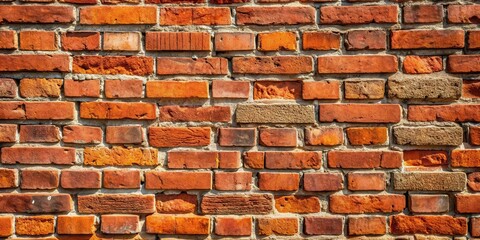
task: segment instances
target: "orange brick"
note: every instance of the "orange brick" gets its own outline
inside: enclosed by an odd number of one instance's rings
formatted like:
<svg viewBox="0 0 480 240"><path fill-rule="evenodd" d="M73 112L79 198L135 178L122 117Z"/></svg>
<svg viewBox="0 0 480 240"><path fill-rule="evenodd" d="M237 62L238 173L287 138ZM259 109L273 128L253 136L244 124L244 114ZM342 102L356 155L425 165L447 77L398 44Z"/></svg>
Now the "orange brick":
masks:
<svg viewBox="0 0 480 240"><path fill-rule="evenodd" d="M49 55L43 55L39 54L35 55L22 54L20 55L0 55L0 72L16 72L20 71L35 72L68 72L70 59L68 55L61 54Z"/></svg>
<svg viewBox="0 0 480 240"><path fill-rule="evenodd" d="M341 174L335 173L305 173L304 175L303 184L305 191L317 192L328 191L337 191L343 189L343 178Z"/></svg>
<svg viewBox="0 0 480 240"><path fill-rule="evenodd" d="M210 232L210 218L203 216L190 216L160 215L151 215L146 217L146 232L153 234L172 234L181 235L185 234L192 235L208 235Z"/></svg>
<svg viewBox="0 0 480 240"><path fill-rule="evenodd" d="M217 217L215 220L215 234L222 236L250 236L252 231L251 232L252 226L252 217Z"/></svg>
<svg viewBox="0 0 480 240"><path fill-rule="evenodd" d="M295 51L297 47L296 40L296 34L293 32L273 32L269 33L258 33L258 40L259 44L258 49L260 51Z"/></svg>
<svg viewBox="0 0 480 240"><path fill-rule="evenodd" d="M63 131L63 140L65 143L86 144L97 144L101 142L103 133L101 128L97 127L83 126L77 125L70 125L68 126L64 126Z"/></svg>
<svg viewBox="0 0 480 240"><path fill-rule="evenodd" d="M104 89L106 98L141 98L143 95L143 81L141 80L105 80L105 85Z"/></svg>
<svg viewBox="0 0 480 240"><path fill-rule="evenodd" d="M380 23L398 23L398 7L395 5L379 5L377 6L325 6L320 9L320 24L336 24L340 25L357 24Z"/></svg>
<svg viewBox="0 0 480 240"><path fill-rule="evenodd" d="M216 190L223 191L248 191L251 189L252 177L252 172L215 172L215 181L214 186Z"/></svg>
<svg viewBox="0 0 480 240"><path fill-rule="evenodd" d="M406 200L404 195L392 194L386 195L330 195L329 210L333 213L347 213L351 214L356 213L385 213L402 212L406 205Z"/></svg>
<svg viewBox="0 0 480 240"><path fill-rule="evenodd" d="M155 24L157 17L157 8L154 6L93 6L89 7L84 7L80 8L80 24L94 25L113 24L115 25L120 24Z"/></svg>
<svg viewBox="0 0 480 240"><path fill-rule="evenodd" d="M0 24L5 23L67 23L71 23L75 20L74 11L74 7L68 6L35 5L18 5L14 6L2 5L0 8L0 15L3 18L0 20ZM31 14L33 13L43 13L41 14Z"/></svg>
<svg viewBox="0 0 480 240"><path fill-rule="evenodd" d="M18 45L18 41L16 32L14 31L0 31L0 49L4 49L9 50L16 49Z"/></svg>
<svg viewBox="0 0 480 240"><path fill-rule="evenodd" d="M371 127L367 128L357 127L351 127L346 129L346 133L350 144L353 145L373 145L384 144L387 140L388 131L386 127Z"/></svg>
<svg viewBox="0 0 480 240"><path fill-rule="evenodd" d="M386 232L386 218L384 217L349 217L348 222L348 234L351 235L384 235Z"/></svg>
<svg viewBox="0 0 480 240"><path fill-rule="evenodd" d="M231 17L230 8L226 7L166 7L160 9L160 25L231 25Z"/></svg>
<svg viewBox="0 0 480 240"><path fill-rule="evenodd" d="M37 50L52 51L57 50L56 37L55 32L39 31L21 31L19 35L20 43L20 50Z"/></svg>
<svg viewBox="0 0 480 240"><path fill-rule="evenodd" d="M71 51L83 51L100 50L100 32L65 32L67 33L62 33L61 38L62 46L62 50Z"/></svg>
<svg viewBox="0 0 480 240"><path fill-rule="evenodd" d="M141 176L140 171L136 170L124 169L126 170L104 170L103 175L103 187L109 189L136 189L140 188Z"/></svg>
<svg viewBox="0 0 480 240"><path fill-rule="evenodd" d="M156 149L148 148L135 148L113 147L112 148L102 147L93 148L89 147L84 149L84 165L97 166L130 166L134 165L145 166L153 166L158 164L158 152Z"/></svg>
<svg viewBox="0 0 480 240"><path fill-rule="evenodd" d="M172 214L189 213L196 213L197 205L197 197L198 196L184 193L178 194L156 194L156 208L158 213L168 213Z"/></svg>
<svg viewBox="0 0 480 240"><path fill-rule="evenodd" d="M233 73L246 74L281 74L281 75L309 73L313 71L313 59L309 56L259 56L255 57L234 57L232 60L233 69Z"/></svg>
<svg viewBox="0 0 480 240"><path fill-rule="evenodd" d="M248 81L229 81L217 80L213 80L212 83L212 98L219 98L234 99L236 98L241 99L245 99L249 97L250 89L250 85Z"/></svg>
<svg viewBox="0 0 480 240"><path fill-rule="evenodd" d="M259 138L260 144L265 146L282 147L293 147L297 146L297 130L293 128L288 128L284 129L280 128L262 128L261 130L260 128Z"/></svg>
<svg viewBox="0 0 480 240"><path fill-rule="evenodd" d="M101 229L102 233L109 234L133 234L138 233L139 217L138 215L101 215Z"/></svg>
<svg viewBox="0 0 480 240"><path fill-rule="evenodd" d="M356 55L354 56L321 56L317 58L318 69L318 73L323 74L344 74L348 73L350 74L373 73L394 73L398 71L398 66L397 57L392 55Z"/></svg>
<svg viewBox="0 0 480 240"><path fill-rule="evenodd" d="M228 62L226 58L213 57L197 58L196 59L184 57L158 57L157 60L157 75L179 75L177 74L186 75L223 75L228 74Z"/></svg>
<svg viewBox="0 0 480 240"><path fill-rule="evenodd" d="M339 33L329 32L304 32L302 36L302 40L303 40L302 44L303 50L336 50L340 48L340 35Z"/></svg>
<svg viewBox="0 0 480 240"><path fill-rule="evenodd" d="M83 74L115 74L138 75L144 76L149 75L153 73L153 58L149 57L137 56L75 56L73 60L73 72Z"/></svg>
<svg viewBox="0 0 480 240"><path fill-rule="evenodd" d="M315 145L332 146L339 145L343 144L344 140L343 133L343 129L339 127L321 127L319 128L306 128L305 131L305 141L306 145Z"/></svg>
<svg viewBox="0 0 480 240"><path fill-rule="evenodd" d="M258 224L258 234L261 235L284 235L289 236L294 235L299 232L298 231L298 219L296 218L259 218L258 220L257 218Z"/></svg>
<svg viewBox="0 0 480 240"><path fill-rule="evenodd" d="M37 236L46 235L54 233L54 216L32 216L30 217L16 217L15 222L15 234L20 235Z"/></svg>
<svg viewBox="0 0 480 240"><path fill-rule="evenodd" d="M275 199L275 208L281 213L315 213L320 212L320 202L318 198L313 196L276 196Z"/></svg>
<svg viewBox="0 0 480 240"><path fill-rule="evenodd" d="M299 189L300 178L297 173L280 173L262 172L257 176L259 177L258 184L259 189L265 191L295 191Z"/></svg>
<svg viewBox="0 0 480 240"><path fill-rule="evenodd" d="M58 216L57 219L57 233L60 234L90 234L94 233L96 229L95 226L95 216Z"/></svg>
<svg viewBox="0 0 480 240"><path fill-rule="evenodd" d="M25 78L21 79L19 89L20 87L20 96L27 98L44 97L59 97L61 92L60 89L64 82L60 79L49 79L39 78L35 79Z"/></svg>
<svg viewBox="0 0 480 240"><path fill-rule="evenodd" d="M178 190L210 190L212 187L212 172L166 172L150 171L145 173L145 188L148 189Z"/></svg>
<svg viewBox="0 0 480 240"><path fill-rule="evenodd" d="M318 81L314 82L304 81L302 87L302 95L303 99L308 100L313 100L317 99L326 100L333 100L340 99L340 89L339 82L330 80L328 81Z"/></svg>
<svg viewBox="0 0 480 240"><path fill-rule="evenodd" d="M0 216L0 237L7 237L13 234L13 216Z"/></svg>
<svg viewBox="0 0 480 240"><path fill-rule="evenodd" d="M146 94L148 98L202 98L209 98L209 87L207 81L148 81L146 85Z"/></svg>
<svg viewBox="0 0 480 240"><path fill-rule="evenodd" d="M465 40L465 34L463 30L400 30L396 31L392 31L391 38L391 49L434 49L457 48L463 48Z"/></svg>
<svg viewBox="0 0 480 240"><path fill-rule="evenodd" d="M396 104L378 104L374 105L370 104L319 104L319 120L322 122L331 122L335 121L340 122L372 123L395 123L400 122L401 116L401 109L400 105Z"/></svg>
<svg viewBox="0 0 480 240"><path fill-rule="evenodd" d="M191 146L208 146L210 143L210 135L211 129L208 127L149 127L148 132L149 142L151 146L158 147L168 147Z"/></svg>
<svg viewBox="0 0 480 240"><path fill-rule="evenodd" d="M385 174L383 173L365 173L351 172L347 174L348 182L348 189L352 191L381 191L385 189L386 185L385 178Z"/></svg>
<svg viewBox="0 0 480 240"><path fill-rule="evenodd" d="M70 79L66 79L64 83L64 93L66 97L91 97L96 98L100 97L100 80L89 80L77 81Z"/></svg>
<svg viewBox="0 0 480 240"><path fill-rule="evenodd" d="M301 82L297 81L255 81L253 91L253 96L254 100L269 99L297 99L301 98Z"/></svg>
<svg viewBox="0 0 480 240"><path fill-rule="evenodd" d="M237 25L296 25L315 24L315 8L308 6L303 6L299 7L295 6L268 7L264 6L241 6L236 8L236 21Z"/></svg>
<svg viewBox="0 0 480 240"><path fill-rule="evenodd" d="M156 106L155 104L140 102L122 102L82 102L80 105L80 118L89 119L126 119L147 120L151 120L156 119Z"/></svg>

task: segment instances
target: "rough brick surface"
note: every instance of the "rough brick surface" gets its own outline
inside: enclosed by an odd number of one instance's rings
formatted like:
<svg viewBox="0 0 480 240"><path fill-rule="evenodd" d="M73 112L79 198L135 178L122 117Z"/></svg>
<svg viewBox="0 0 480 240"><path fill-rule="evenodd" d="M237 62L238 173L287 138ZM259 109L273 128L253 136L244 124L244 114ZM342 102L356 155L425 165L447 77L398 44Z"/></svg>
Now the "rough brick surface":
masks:
<svg viewBox="0 0 480 240"><path fill-rule="evenodd" d="M143 239L372 239L461 240L480 238L480 149L480 29L480 5L479 1L375 0L0 0L0 239L80 240Z"/></svg>

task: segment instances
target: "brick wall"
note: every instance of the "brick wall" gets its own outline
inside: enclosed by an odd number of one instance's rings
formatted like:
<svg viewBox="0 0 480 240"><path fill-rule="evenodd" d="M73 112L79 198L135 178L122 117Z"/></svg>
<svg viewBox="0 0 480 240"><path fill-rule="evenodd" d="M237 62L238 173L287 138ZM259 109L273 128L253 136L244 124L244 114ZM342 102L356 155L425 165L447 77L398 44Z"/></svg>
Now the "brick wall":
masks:
<svg viewBox="0 0 480 240"><path fill-rule="evenodd" d="M251 239L269 236L273 238L341 238L353 236L418 239L431 235L463 239L480 236L480 193L480 148L480 103L480 6L477 1L437 1L313 0L298 2L280 0L0 0L0 237L19 239L130 239L185 238L191 235L201 238L241 237Z"/></svg>

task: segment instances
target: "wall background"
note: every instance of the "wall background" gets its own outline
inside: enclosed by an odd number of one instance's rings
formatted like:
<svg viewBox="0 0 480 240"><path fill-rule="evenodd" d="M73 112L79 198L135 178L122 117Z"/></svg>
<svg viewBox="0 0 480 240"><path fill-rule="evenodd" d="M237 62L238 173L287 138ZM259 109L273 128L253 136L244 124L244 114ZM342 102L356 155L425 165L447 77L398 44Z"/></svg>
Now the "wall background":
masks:
<svg viewBox="0 0 480 240"><path fill-rule="evenodd" d="M126 239L243 237L248 238L342 238L360 236L364 238L437 239L463 239L480 236L480 193L480 173L476 172L480 166L479 98L480 94L480 6L477 1L319 1L291 2L287 0L109 0L32 0L10 1L0 0L0 237L19 239Z"/></svg>

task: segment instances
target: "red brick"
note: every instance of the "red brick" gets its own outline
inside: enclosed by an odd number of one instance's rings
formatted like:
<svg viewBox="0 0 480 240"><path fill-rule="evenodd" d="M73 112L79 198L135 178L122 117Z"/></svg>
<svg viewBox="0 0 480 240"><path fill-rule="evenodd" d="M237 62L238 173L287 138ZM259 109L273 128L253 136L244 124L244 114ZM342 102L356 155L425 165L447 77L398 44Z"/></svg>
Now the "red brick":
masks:
<svg viewBox="0 0 480 240"><path fill-rule="evenodd" d="M421 105L409 106L408 111L408 121L418 121L425 122L429 121L464 122L469 122L471 121L476 122L480 121L480 114L478 110L480 109L480 105L475 104L469 105L459 104L454 105L439 105L433 106Z"/></svg>
<svg viewBox="0 0 480 240"><path fill-rule="evenodd" d="M240 165L240 153L236 151L226 152L228 151L218 151L220 152L212 151L172 151L168 153L168 168L185 168L189 169L202 168L229 168L234 167L238 168Z"/></svg>
<svg viewBox="0 0 480 240"><path fill-rule="evenodd" d="M88 74L116 74L137 75L144 76L152 74L154 65L153 58L149 57L135 56L75 56L73 59L73 73Z"/></svg>
<svg viewBox="0 0 480 240"><path fill-rule="evenodd" d="M157 60L157 75L219 75L223 75L228 74L228 61L224 58L214 57L196 58L196 59L185 57L158 57Z"/></svg>
<svg viewBox="0 0 480 240"><path fill-rule="evenodd" d="M347 139L351 145L376 145L383 144L387 142L388 134L388 129L385 127L350 127L346 129Z"/></svg>
<svg viewBox="0 0 480 240"><path fill-rule="evenodd" d="M341 235L343 232L343 217L324 217L312 216L308 216L304 218L305 229L304 233L308 235Z"/></svg>
<svg viewBox="0 0 480 240"><path fill-rule="evenodd" d="M304 173L303 184L305 191L337 191L343 189L343 178L341 174L335 173Z"/></svg>
<svg viewBox="0 0 480 240"><path fill-rule="evenodd" d="M477 24L480 23L480 5L449 5L447 10L448 14L448 23L452 23Z"/></svg>
<svg viewBox="0 0 480 240"><path fill-rule="evenodd" d="M101 229L102 233L109 234L133 234L138 233L139 217L138 215L101 215Z"/></svg>
<svg viewBox="0 0 480 240"><path fill-rule="evenodd" d="M449 195L431 195L413 194L415 195L409 194L409 208L412 213L443 213L449 211Z"/></svg>
<svg viewBox="0 0 480 240"><path fill-rule="evenodd" d="M67 126L63 126L63 142L67 143L84 144L97 144L101 142L103 138L103 133L101 128L99 127L84 126L76 125L71 125Z"/></svg>
<svg viewBox="0 0 480 240"><path fill-rule="evenodd" d="M438 23L442 22L443 18L443 7L440 5L414 5L408 6L403 7L403 19L404 23Z"/></svg>
<svg viewBox="0 0 480 240"><path fill-rule="evenodd" d="M225 98L229 99L233 98L246 99L249 97L250 89L250 83L247 81L229 81L217 80L213 80L212 83L212 97L215 98Z"/></svg>
<svg viewBox="0 0 480 240"><path fill-rule="evenodd" d="M9 147L11 148L3 147L1 153L1 162L4 164L17 164L15 163L24 164L53 164L72 165L75 161L75 148L49 147Z"/></svg>
<svg viewBox="0 0 480 240"><path fill-rule="evenodd" d="M353 30L348 32L345 38L345 47L349 50L382 50L386 49L386 32L381 30Z"/></svg>
<svg viewBox="0 0 480 240"><path fill-rule="evenodd" d="M61 174L60 183L62 188L67 189L97 189L101 188L101 172L94 170L62 170Z"/></svg>
<svg viewBox="0 0 480 240"><path fill-rule="evenodd" d="M0 189L13 188L17 187L17 182L18 170L14 169L2 168L0 168ZM1 227L1 223L0 225Z"/></svg>
<svg viewBox="0 0 480 240"><path fill-rule="evenodd" d="M60 141L60 135L58 127L57 127L53 125L21 125L20 128L20 142L26 143L25 142L51 143L58 142Z"/></svg>
<svg viewBox="0 0 480 240"><path fill-rule="evenodd" d="M166 172L150 171L145 173L145 188L148 189L179 190L208 190L212 189L212 172Z"/></svg>
<svg viewBox="0 0 480 240"><path fill-rule="evenodd" d="M70 79L66 79L64 82L64 91L65 97L91 97L96 98L100 97L100 80L89 80L77 81Z"/></svg>
<svg viewBox="0 0 480 240"><path fill-rule="evenodd" d="M186 213L195 213L197 208L197 195L193 195L184 193L178 194L168 194L170 195L162 194L156 194L156 208L158 213L169 213L173 214Z"/></svg>
<svg viewBox="0 0 480 240"><path fill-rule="evenodd" d="M465 98L480 98L480 81L472 80L464 80L462 86L462 97Z"/></svg>
<svg viewBox="0 0 480 240"><path fill-rule="evenodd" d="M339 145L343 144L344 140L343 133L343 129L339 127L322 127L318 128L305 128L305 145L322 146L332 146Z"/></svg>
<svg viewBox="0 0 480 240"><path fill-rule="evenodd" d="M447 72L454 73L476 73L480 72L480 55L450 55L447 59Z"/></svg>
<svg viewBox="0 0 480 240"><path fill-rule="evenodd" d="M395 235L414 234L424 234L447 235L463 235L467 234L467 229L468 227L466 219L467 218L461 217L456 218L451 216L410 216L399 215L395 216L390 216L390 232Z"/></svg>
<svg viewBox="0 0 480 240"><path fill-rule="evenodd" d="M66 32L61 34L62 50L69 51L85 51L100 50L100 32Z"/></svg>
<svg viewBox="0 0 480 240"><path fill-rule="evenodd" d="M226 25L231 25L231 17L230 8L226 7L168 7L160 9L160 25Z"/></svg>
<svg viewBox="0 0 480 240"><path fill-rule="evenodd" d="M60 96L61 92L61 87L63 83L62 79L54 79L34 78L32 79L28 78L24 78L20 80L20 96L26 98L47 97L56 98Z"/></svg>
<svg viewBox="0 0 480 240"><path fill-rule="evenodd" d="M313 59L309 56L259 56L255 57L234 57L232 60L233 69L233 73L246 74L279 74L283 75L288 74L294 74L311 73L313 70Z"/></svg>
<svg viewBox="0 0 480 240"><path fill-rule="evenodd" d="M467 39L468 44L468 48L471 49L480 49L480 31L469 31L468 34L468 41ZM1 43L0 45L1 47Z"/></svg>
<svg viewBox="0 0 480 240"><path fill-rule="evenodd" d="M352 236L353 235L384 235L386 232L386 218L384 217L349 217L348 222L348 234Z"/></svg>
<svg viewBox="0 0 480 240"><path fill-rule="evenodd" d="M57 50L56 37L55 32L51 31L21 31L19 35L20 46L20 50L35 50L52 51Z"/></svg>
<svg viewBox="0 0 480 240"><path fill-rule="evenodd" d="M37 5L20 5L12 6L2 5L0 8L0 16L2 16L0 23L66 23L70 23L75 21L74 13L74 7L66 6Z"/></svg>
<svg viewBox="0 0 480 240"><path fill-rule="evenodd" d="M52 213L70 212L72 209L72 200L70 194L31 194L25 193L21 194L17 193L6 193L4 194L0 194L0 211L3 213L27 213L31 214Z"/></svg>
<svg viewBox="0 0 480 240"><path fill-rule="evenodd" d="M354 56L321 56L317 58L318 69L318 73L323 74L343 74L350 73L354 74L365 73L394 73L398 71L397 57L392 55L358 55Z"/></svg>
<svg viewBox="0 0 480 240"><path fill-rule="evenodd" d="M260 190L267 191L295 191L299 189L300 177L298 173L278 173L266 172L262 172L258 174L259 181L258 179L258 186Z"/></svg>
<svg viewBox="0 0 480 240"><path fill-rule="evenodd" d="M330 212L335 213L347 213L351 214L358 213L385 213L402 212L406 205L405 195L388 194L390 195L330 195L330 201L329 208Z"/></svg>
<svg viewBox="0 0 480 240"><path fill-rule="evenodd" d="M244 163L245 167L255 169L263 169L265 164L265 156L264 158L265 153L263 152L245 152L244 155Z"/></svg>
<svg viewBox="0 0 480 240"><path fill-rule="evenodd" d="M0 97L5 98L14 98L17 96L18 88L16 83L15 80L7 78L0 78ZM0 33L0 40L1 38L1 31Z"/></svg>
<svg viewBox="0 0 480 240"><path fill-rule="evenodd" d="M143 81L141 80L105 80L105 85L104 89L106 98L141 98L143 95Z"/></svg>
<svg viewBox="0 0 480 240"><path fill-rule="evenodd" d="M20 217L16 217L15 222L15 231L16 235L39 236L44 235L48 235L54 233L54 216L49 216L45 215L43 216L36 216Z"/></svg>
<svg viewBox="0 0 480 240"><path fill-rule="evenodd" d="M168 234L181 235L185 234L190 235L208 235L210 232L210 218L203 216L190 216L160 215L151 215L146 217L146 232L152 234Z"/></svg>
<svg viewBox="0 0 480 240"><path fill-rule="evenodd" d="M466 194L457 194L455 200L455 209L457 213L479 213L480 211L480 207L476 204L479 200L480 199L480 195Z"/></svg>
<svg viewBox="0 0 480 240"><path fill-rule="evenodd" d="M8 31L4 30L6 31L0 31L0 49L10 50L17 49L18 44L17 35L15 31Z"/></svg>
<svg viewBox="0 0 480 240"><path fill-rule="evenodd" d="M336 50L340 48L340 34L335 32L304 32L302 35L302 49L305 50Z"/></svg>
<svg viewBox="0 0 480 240"><path fill-rule="evenodd" d="M207 32L146 32L146 38L145 49L148 51L211 51L210 34Z"/></svg>
<svg viewBox="0 0 480 240"><path fill-rule="evenodd" d="M94 25L115 24L156 24L157 15L157 8L154 6L94 6L90 7L84 7L80 8L80 24Z"/></svg>
<svg viewBox="0 0 480 240"><path fill-rule="evenodd" d="M201 212L204 214L234 214L238 215L253 214L257 215L262 214L267 214L271 213L273 208L272 203L273 197L269 194L223 194L221 195L206 195L202 198L201 207Z"/></svg>
<svg viewBox="0 0 480 240"><path fill-rule="evenodd" d="M480 127L472 126L470 126L469 129L469 141L471 145L480 145ZM0 127L1 129L1 125Z"/></svg>
<svg viewBox="0 0 480 240"><path fill-rule="evenodd" d="M14 231L13 226L13 216L9 216L5 215L7 216L0 216L0 237L7 237L13 234Z"/></svg>
<svg viewBox="0 0 480 240"><path fill-rule="evenodd" d="M175 4L184 3L189 3L193 4L196 3L200 4L201 3L205 3L205 0L146 0L145 3L156 3L154 4L163 3L171 3Z"/></svg>
<svg viewBox="0 0 480 240"><path fill-rule="evenodd" d="M90 234L94 233L96 229L94 225L95 225L95 216L58 216L57 221L57 233L60 234Z"/></svg>
<svg viewBox="0 0 480 240"><path fill-rule="evenodd" d="M391 49L434 49L457 48L463 48L464 44L465 34L463 30L400 30L396 31L392 31L391 38Z"/></svg>
<svg viewBox="0 0 480 240"><path fill-rule="evenodd" d="M297 81L257 81L254 83L253 96L254 100L269 99L297 99L301 98L301 82Z"/></svg>
<svg viewBox="0 0 480 240"><path fill-rule="evenodd" d="M103 187L109 189L136 189L140 188L141 180L140 171L136 170L127 169L123 170L103 170Z"/></svg>
<svg viewBox="0 0 480 240"><path fill-rule="evenodd" d="M400 121L401 117L401 109L400 105L396 104L379 104L375 105L367 104L319 104L319 120L322 122L344 122L367 123L396 123Z"/></svg>
<svg viewBox="0 0 480 240"><path fill-rule="evenodd" d="M175 105L170 106L160 106L160 113L159 118L161 121L174 122L200 122L204 121L213 122L227 122L231 121L231 115L229 106L215 106L193 107L186 107Z"/></svg>
<svg viewBox="0 0 480 240"><path fill-rule="evenodd" d="M78 213L91 213L95 214L104 213L120 213L143 214L147 214L155 212L155 200L154 195L148 194L144 194L142 195L129 193L131 194L107 194L85 195L78 195L77 198Z"/></svg>
<svg viewBox="0 0 480 240"><path fill-rule="evenodd" d="M0 124L0 143L12 143L16 142L17 126L18 125L12 124Z"/></svg>
<svg viewBox="0 0 480 240"><path fill-rule="evenodd" d="M215 178L214 189L221 191L250 191L252 182L252 172L215 172Z"/></svg>
<svg viewBox="0 0 480 240"><path fill-rule="evenodd" d="M208 127L148 127L148 136L150 145L156 147L170 147L189 146L191 147L196 146L208 146L210 143L210 137L211 129Z"/></svg>
<svg viewBox="0 0 480 240"><path fill-rule="evenodd" d="M279 196L275 197L275 207L279 213L316 213L320 212L320 202L318 198L313 196L296 196Z"/></svg>
<svg viewBox="0 0 480 240"><path fill-rule="evenodd" d="M297 130L293 128L284 128L286 129L278 128L262 128L260 129L259 138L260 144L264 146L279 147L293 147L297 146Z"/></svg>
<svg viewBox="0 0 480 240"><path fill-rule="evenodd" d="M153 148L129 148L116 146L111 148L104 147L100 147L92 148L94 147L85 148L83 152L83 164L93 166L130 166L134 165L143 166L154 166L158 164L158 150Z"/></svg>
<svg viewBox="0 0 480 240"><path fill-rule="evenodd" d="M250 236L252 232L252 217L215 217L215 234L221 236Z"/></svg>
<svg viewBox="0 0 480 240"><path fill-rule="evenodd" d="M339 81L335 81L330 80L326 81L320 81L312 82L304 81L302 87L302 95L303 99L307 100L324 99L340 99L340 86L338 82Z"/></svg>
<svg viewBox="0 0 480 240"><path fill-rule="evenodd" d="M480 157L479 159L480 154L480 150L470 149L463 150L457 149L458 150L453 150L451 153L451 166L454 167L479 167L480 165Z"/></svg>
<svg viewBox="0 0 480 240"><path fill-rule="evenodd" d="M367 169L372 168L398 168L402 166L402 156L401 152L389 151L329 151L327 156L328 164L329 168L350 168L354 169L363 168Z"/></svg>
<svg viewBox="0 0 480 240"><path fill-rule="evenodd" d="M257 218L258 228L258 234L263 236L276 235L281 235L290 236L294 235L298 233L298 218Z"/></svg>
<svg viewBox="0 0 480 240"><path fill-rule="evenodd" d="M139 125L134 125L130 126L107 126L106 129L106 142L112 144L141 144L143 141L143 131L141 126Z"/></svg>
<svg viewBox="0 0 480 240"><path fill-rule="evenodd" d="M69 56L61 54L57 55L33 55L23 54L21 55L0 55L0 72L16 72L20 71L35 72L69 72ZM34 9L35 12L39 11L38 9Z"/></svg>
<svg viewBox="0 0 480 240"><path fill-rule="evenodd" d="M412 56L407 56L404 58L403 65L403 70L405 73L412 74L426 74L431 73L438 72L443 70L443 64L442 57L438 56L416 56L410 55Z"/></svg>
<svg viewBox="0 0 480 240"><path fill-rule="evenodd" d="M296 33L292 32L268 32L266 33L260 33L257 35L258 39L258 45L259 43L258 50L261 51L295 51L297 47L296 40Z"/></svg>
<svg viewBox="0 0 480 240"><path fill-rule="evenodd" d="M237 32L233 33L229 32L220 32L215 34L214 42L215 47L215 51L249 51L254 50L255 46L255 37L253 33L243 32Z"/></svg>
<svg viewBox="0 0 480 240"><path fill-rule="evenodd" d="M152 120L156 119L156 105L152 103L136 102L82 102L80 105L80 118L89 119L123 119L146 120Z"/></svg>
<svg viewBox="0 0 480 240"><path fill-rule="evenodd" d="M265 152L265 167L271 169L319 169L321 166L322 155L321 152Z"/></svg>
<svg viewBox="0 0 480 240"><path fill-rule="evenodd" d="M218 144L221 146L254 146L256 143L256 129L254 128L219 128L218 139Z"/></svg>
<svg viewBox="0 0 480 240"><path fill-rule="evenodd" d="M380 191L385 190L386 185L385 178L385 174L383 173L363 173L351 172L347 174L348 180L348 189L352 191Z"/></svg>
<svg viewBox="0 0 480 240"><path fill-rule="evenodd" d="M58 187L59 183L59 170L35 169L22 169L21 174L20 189L54 189Z"/></svg>
<svg viewBox="0 0 480 240"><path fill-rule="evenodd" d="M0 119L4 120L17 119L23 119L27 118L25 116L26 112L25 111L24 102L11 102L3 101L5 102L0 102Z"/></svg>
<svg viewBox="0 0 480 240"><path fill-rule="evenodd" d="M315 8L308 6L303 6L299 7L295 6L269 7L261 6L262 7L256 6L255 7L249 6L241 6L236 8L236 21L237 25L296 25L315 24Z"/></svg>
<svg viewBox="0 0 480 240"><path fill-rule="evenodd" d="M163 98L172 99L193 98L197 98L201 99L208 98L209 94L209 89L208 82L204 81L149 81L146 85L146 94L148 98Z"/></svg>
<svg viewBox="0 0 480 240"><path fill-rule="evenodd" d="M320 24L339 24L343 25L352 24L360 24L375 23L379 24L384 23L397 23L398 7L395 5L386 5L380 6L322 6L320 9Z"/></svg>
<svg viewBox="0 0 480 240"><path fill-rule="evenodd" d="M141 41L139 32L105 32L103 38L103 50L110 51L140 51Z"/></svg>

